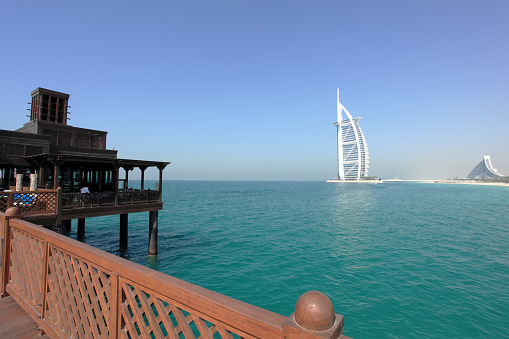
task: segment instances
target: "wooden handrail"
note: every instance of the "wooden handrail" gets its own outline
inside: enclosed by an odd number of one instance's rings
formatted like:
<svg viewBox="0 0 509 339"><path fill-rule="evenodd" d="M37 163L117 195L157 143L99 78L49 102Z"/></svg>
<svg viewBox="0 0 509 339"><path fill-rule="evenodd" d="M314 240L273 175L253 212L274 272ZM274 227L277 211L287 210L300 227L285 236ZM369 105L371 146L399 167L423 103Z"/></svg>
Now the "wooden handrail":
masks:
<svg viewBox="0 0 509 339"><path fill-rule="evenodd" d="M211 338L216 331L224 338L230 338L234 335L258 338L335 338L342 337L343 317L329 310L328 317L332 316L333 323L328 330L312 330L301 327L307 321L299 320L297 309L295 316L286 317L231 298L118 257L17 218L16 212L0 213L0 228L3 244L1 292L10 295L39 322L40 328L51 337L81 337L85 336L119 338L152 335L157 338L174 337L181 333L187 338Z"/></svg>
<svg viewBox="0 0 509 339"><path fill-rule="evenodd" d="M26 214L40 213L43 212L57 213L58 206L57 197L57 190L51 190L43 189L45 190L27 191L6 191L0 192L0 212L4 212L11 207L16 207L20 209L21 213Z"/></svg>

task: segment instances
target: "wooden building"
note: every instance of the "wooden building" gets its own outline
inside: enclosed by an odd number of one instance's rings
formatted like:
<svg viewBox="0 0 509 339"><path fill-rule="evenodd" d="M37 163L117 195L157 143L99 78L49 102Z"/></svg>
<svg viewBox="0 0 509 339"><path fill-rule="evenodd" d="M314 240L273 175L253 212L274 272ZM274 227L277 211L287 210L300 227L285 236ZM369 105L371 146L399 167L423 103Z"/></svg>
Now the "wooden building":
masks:
<svg viewBox="0 0 509 339"><path fill-rule="evenodd" d="M151 212L150 219L157 224L157 211L162 209L162 173L169 162L151 161L117 158L117 150L106 149L107 132L70 126L68 122L69 94L54 91L42 88L38 88L31 92L30 113L30 121L15 131L0 130L0 191L16 191L16 181L22 180L22 191L29 191L31 175L37 174L37 190L45 189L56 190L61 187L61 198L59 215L54 217L46 213L26 215L26 219L38 224L45 225L56 223L69 226L72 219L80 219L83 226L85 217L121 214L121 229L123 224L127 232L127 213L146 211ZM158 190L145 190L145 170L150 167L159 169L159 181ZM138 168L141 172L141 186L139 190L129 189L129 172ZM90 193L85 194L79 193L83 187L87 187ZM8 207L4 201L3 210ZM0 198L0 210L3 202Z"/></svg>

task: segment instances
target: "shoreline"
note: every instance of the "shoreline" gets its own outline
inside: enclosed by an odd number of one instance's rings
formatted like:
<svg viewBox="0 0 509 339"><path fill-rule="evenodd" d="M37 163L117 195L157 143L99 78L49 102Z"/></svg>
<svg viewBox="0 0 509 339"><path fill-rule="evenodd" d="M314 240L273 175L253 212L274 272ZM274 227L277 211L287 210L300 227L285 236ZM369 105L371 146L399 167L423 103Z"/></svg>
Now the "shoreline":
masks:
<svg viewBox="0 0 509 339"><path fill-rule="evenodd" d="M509 187L509 183L499 182L486 182L471 180L439 180L441 179L435 180L406 180L394 179L391 179L387 180L383 180L383 182L411 182L424 183L447 184L459 184L468 185L491 186L500 186Z"/></svg>

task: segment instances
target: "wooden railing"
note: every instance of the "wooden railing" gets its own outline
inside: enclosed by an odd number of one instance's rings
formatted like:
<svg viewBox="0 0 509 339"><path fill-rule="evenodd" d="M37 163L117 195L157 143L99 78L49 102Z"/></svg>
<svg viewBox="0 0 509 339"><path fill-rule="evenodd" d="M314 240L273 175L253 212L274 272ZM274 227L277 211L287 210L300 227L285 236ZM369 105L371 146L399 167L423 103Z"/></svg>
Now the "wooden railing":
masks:
<svg viewBox="0 0 509 339"><path fill-rule="evenodd" d="M75 193L62 193L61 189L53 190L48 190L29 191L8 191L0 192L0 212L4 212L10 207L18 207L22 214L47 213L58 213L59 209L59 194L62 194L61 204L61 208L66 209L84 207L91 207L132 204L148 203L161 201L159 191L147 190L131 190L115 192Z"/></svg>
<svg viewBox="0 0 509 339"><path fill-rule="evenodd" d="M15 207L19 208L20 212L24 214L42 213L56 213L58 208L57 205L57 190L38 190L36 191L8 191L0 192L0 212L5 212L10 207Z"/></svg>
<svg viewBox="0 0 509 339"><path fill-rule="evenodd" d="M126 190L128 191L110 192L78 193L63 193L62 200L62 208L66 209L69 208L89 207L96 206L106 206L115 205L132 204L156 202L159 201L159 192L150 190Z"/></svg>
<svg viewBox="0 0 509 339"><path fill-rule="evenodd" d="M0 288L2 296L11 295L39 324L41 332L54 338L262 338L342 338L343 316L335 314L331 302L324 294L315 291L306 293L298 300L294 314L287 317L244 303L131 262L25 221L19 219L19 210L12 208L0 214L0 243L2 247Z"/></svg>

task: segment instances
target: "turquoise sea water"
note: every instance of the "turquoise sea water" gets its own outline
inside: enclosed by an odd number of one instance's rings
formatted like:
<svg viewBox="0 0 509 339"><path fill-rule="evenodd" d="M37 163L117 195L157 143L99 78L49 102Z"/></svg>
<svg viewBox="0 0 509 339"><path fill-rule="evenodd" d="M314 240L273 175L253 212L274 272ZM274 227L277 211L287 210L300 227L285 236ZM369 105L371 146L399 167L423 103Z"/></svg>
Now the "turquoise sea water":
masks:
<svg viewBox="0 0 509 339"><path fill-rule="evenodd" d="M119 249L119 216L87 219L84 242L179 278L232 297L287 316L291 314L299 296L309 290L320 290L330 297L337 313L345 315L345 334L356 338L469 337L500 338L509 336L509 188L446 184L392 183L377 184L339 184L316 182L239 182L165 181L163 185L164 210L159 213L159 252L157 258L148 258L148 213L137 213L129 215L129 246L127 250ZM74 222L70 237L76 238L76 224Z"/></svg>

